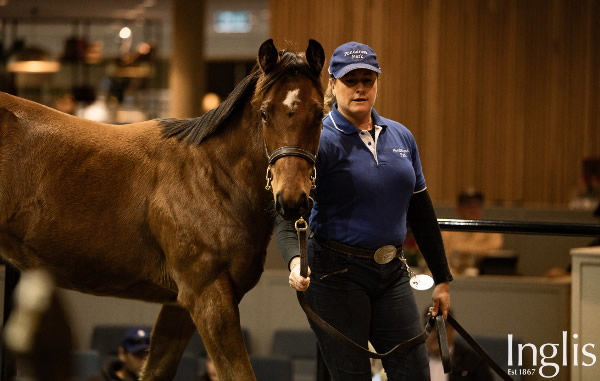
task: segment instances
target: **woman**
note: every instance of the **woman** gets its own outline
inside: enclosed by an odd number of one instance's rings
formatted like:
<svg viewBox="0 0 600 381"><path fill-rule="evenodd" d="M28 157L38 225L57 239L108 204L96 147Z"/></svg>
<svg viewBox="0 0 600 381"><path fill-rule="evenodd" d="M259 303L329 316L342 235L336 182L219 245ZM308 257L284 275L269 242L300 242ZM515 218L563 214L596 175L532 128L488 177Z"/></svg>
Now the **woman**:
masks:
<svg viewBox="0 0 600 381"><path fill-rule="evenodd" d="M366 347L369 340L378 352L386 352L397 344L419 334L423 329L420 316L409 282L407 270L399 258L408 220L435 280L432 312L435 317L440 311L446 316L449 305L449 283L452 279L445 256L440 232L421 168L417 146L411 133L399 123L379 116L373 107L377 94L378 77L381 71L374 51L365 44L350 42L337 47L330 59L328 92L335 98L331 112L325 116L316 166L317 186L311 195L314 203L308 223L312 233L308 243L310 278L301 277L295 231L289 222L279 220L276 227L276 236L280 250L290 269L289 283L292 288L303 292L311 308L323 318L350 338ZM313 326L326 364L334 380L371 380L369 359L345 346ZM404 351L400 350L382 360L389 380L429 380L428 360L425 345L421 344ZM381 257L376 251L382 247L386 248L391 255Z"/></svg>

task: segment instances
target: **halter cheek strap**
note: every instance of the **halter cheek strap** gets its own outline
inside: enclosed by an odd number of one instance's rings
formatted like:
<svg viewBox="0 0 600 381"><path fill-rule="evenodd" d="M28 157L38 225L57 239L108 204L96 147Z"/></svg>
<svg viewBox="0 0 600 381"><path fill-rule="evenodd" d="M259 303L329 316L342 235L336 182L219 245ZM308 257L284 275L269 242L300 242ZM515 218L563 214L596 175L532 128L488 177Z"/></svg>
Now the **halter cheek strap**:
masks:
<svg viewBox="0 0 600 381"><path fill-rule="evenodd" d="M315 168L316 155L298 146L283 146L275 149L270 155L265 141L264 145L265 147L265 151L268 161L268 165L266 175L266 179L267 183L265 187L266 190L271 190L271 183L272 179L271 166L279 159L288 156L292 156L301 157L313 165L313 172L310 177L311 183L311 188L315 190L316 184L316 166Z"/></svg>

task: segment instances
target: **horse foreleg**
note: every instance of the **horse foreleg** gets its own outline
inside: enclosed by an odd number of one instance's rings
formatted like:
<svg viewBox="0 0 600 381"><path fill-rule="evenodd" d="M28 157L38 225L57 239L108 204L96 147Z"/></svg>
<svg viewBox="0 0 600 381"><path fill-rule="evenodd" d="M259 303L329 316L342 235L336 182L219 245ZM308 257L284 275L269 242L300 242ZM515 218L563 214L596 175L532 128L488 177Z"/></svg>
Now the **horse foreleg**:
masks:
<svg viewBox="0 0 600 381"><path fill-rule="evenodd" d="M149 353L140 377L141 381L171 381L175 377L181 357L190 339L196 328L188 311L180 306L169 304L163 305L152 331Z"/></svg>
<svg viewBox="0 0 600 381"><path fill-rule="evenodd" d="M181 304L188 306L193 319L197 326L208 354L213 359L220 381L252 381L256 380L243 339L239 316L238 302L228 275L222 273L216 280L203 288L200 295L190 293L186 295L180 291L179 299Z"/></svg>

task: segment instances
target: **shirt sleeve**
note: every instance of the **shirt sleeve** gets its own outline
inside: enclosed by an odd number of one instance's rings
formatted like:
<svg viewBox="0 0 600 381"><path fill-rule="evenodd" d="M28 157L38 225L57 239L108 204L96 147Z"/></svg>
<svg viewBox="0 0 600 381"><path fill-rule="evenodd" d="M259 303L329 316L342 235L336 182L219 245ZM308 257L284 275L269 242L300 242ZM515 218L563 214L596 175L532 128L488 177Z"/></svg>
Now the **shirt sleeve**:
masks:
<svg viewBox="0 0 600 381"><path fill-rule="evenodd" d="M448 264L443 244L441 233L430 197L427 190L414 194L411 198L407 214L407 221L412 230L420 250L424 257L428 266L431 271L436 284L453 280Z"/></svg>
<svg viewBox="0 0 600 381"><path fill-rule="evenodd" d="M415 184L414 193L418 193L423 191L427 188L425 178L422 169L418 148L416 142L414 138L411 133L412 146L413 146L411 151L412 159L412 163L415 174L416 180Z"/></svg>
<svg viewBox="0 0 600 381"><path fill-rule="evenodd" d="M300 255L299 250L298 237L294 225L294 221L286 220L278 215L275 220L274 236L276 243L281 255L289 270L289 262L295 257Z"/></svg>

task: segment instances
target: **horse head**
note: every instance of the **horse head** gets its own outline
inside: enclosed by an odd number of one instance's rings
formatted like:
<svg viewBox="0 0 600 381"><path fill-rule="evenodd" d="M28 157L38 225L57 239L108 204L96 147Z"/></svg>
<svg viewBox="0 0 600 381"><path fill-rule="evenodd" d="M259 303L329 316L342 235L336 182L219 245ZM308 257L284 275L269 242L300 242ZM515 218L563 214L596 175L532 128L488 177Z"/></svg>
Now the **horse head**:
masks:
<svg viewBox="0 0 600 381"><path fill-rule="evenodd" d="M272 191L277 212L286 219L295 219L307 212L309 208L309 192L315 185L316 174L315 161L318 149L323 115L323 91L320 79L320 74L324 61L324 52L322 47L317 41L311 40L304 55L285 51L278 52L272 40L267 40L259 48L258 63L262 73L257 82L256 91L252 102L256 111L260 114L266 153L268 158L267 179L267 189Z"/></svg>

